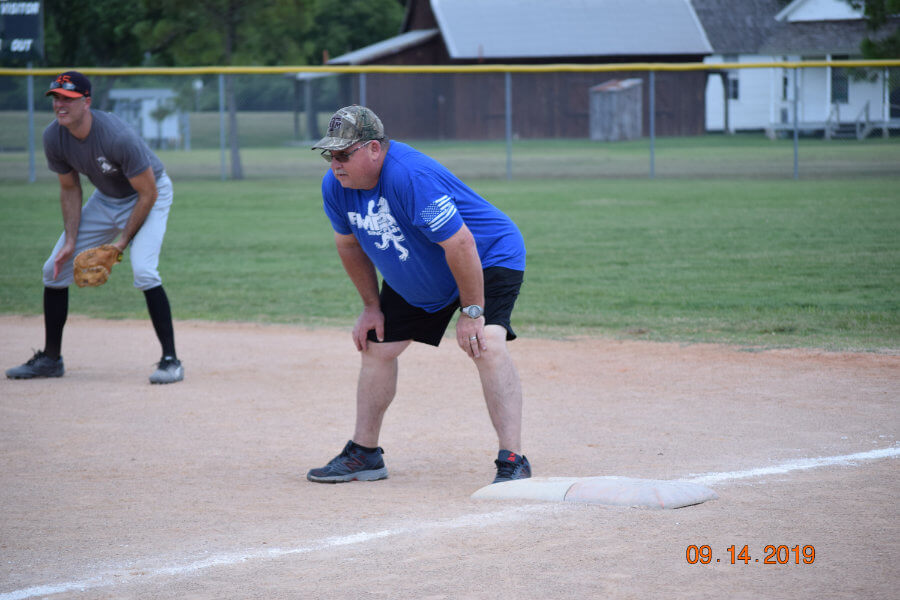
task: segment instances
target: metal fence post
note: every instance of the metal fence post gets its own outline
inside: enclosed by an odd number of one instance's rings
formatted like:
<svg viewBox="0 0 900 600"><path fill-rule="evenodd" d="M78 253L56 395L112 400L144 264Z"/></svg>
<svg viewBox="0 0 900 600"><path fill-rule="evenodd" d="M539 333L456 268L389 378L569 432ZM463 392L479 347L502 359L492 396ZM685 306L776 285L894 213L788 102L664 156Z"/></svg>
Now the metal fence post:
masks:
<svg viewBox="0 0 900 600"><path fill-rule="evenodd" d="M512 181L512 102L511 73L505 71L505 125L506 147L506 177L507 181Z"/></svg>
<svg viewBox="0 0 900 600"><path fill-rule="evenodd" d="M29 182L33 184L36 180L35 157L35 137L34 114L34 77L30 73L27 77L27 91L28 113L28 143L29 165ZM30 72L33 64L29 61L26 65Z"/></svg>
<svg viewBox="0 0 900 600"><path fill-rule="evenodd" d="M313 92L312 86L313 82L313 78L307 78L304 84L304 102L306 122L306 140L314 140L318 137L318 130L317 126L316 113L314 109Z"/></svg>
<svg viewBox="0 0 900 600"><path fill-rule="evenodd" d="M362 106L367 106L367 102L366 95L367 97L366 82L366 73L359 73L359 104Z"/></svg>
<svg viewBox="0 0 900 600"><path fill-rule="evenodd" d="M649 177L651 179L655 178L655 71L649 70L649 123L650 145L650 154Z"/></svg>
<svg viewBox="0 0 900 600"><path fill-rule="evenodd" d="M883 118L882 139L888 139L890 135L889 129L890 113L890 72L888 67L884 67L882 79L883 81L883 96L882 100L883 106Z"/></svg>
<svg viewBox="0 0 900 600"><path fill-rule="evenodd" d="M221 180L227 180L226 153L225 113L225 86L224 73L219 73L218 78L219 110L220 165Z"/></svg>
<svg viewBox="0 0 900 600"><path fill-rule="evenodd" d="M793 177L795 180L799 179L799 148L798 150L799 138L798 111L799 102L798 100L799 92L799 82L798 84L799 71L799 67L794 67L793 96L793 151L794 155L793 170Z"/></svg>

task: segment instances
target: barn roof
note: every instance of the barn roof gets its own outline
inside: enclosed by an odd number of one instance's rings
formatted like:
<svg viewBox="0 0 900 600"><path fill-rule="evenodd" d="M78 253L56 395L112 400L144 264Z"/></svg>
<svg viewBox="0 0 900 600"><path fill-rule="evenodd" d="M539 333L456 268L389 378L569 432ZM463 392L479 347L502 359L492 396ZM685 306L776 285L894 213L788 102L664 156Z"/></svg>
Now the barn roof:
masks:
<svg viewBox="0 0 900 600"><path fill-rule="evenodd" d="M431 0L431 6L451 59L506 59L596 56L710 54L712 48L690 2L686 0L557 0L550 2L531 0Z"/></svg>
<svg viewBox="0 0 900 600"><path fill-rule="evenodd" d="M385 56L398 52L426 41L440 34L439 29L426 29L409 31L396 36L348 53L339 56L329 60L329 64L345 64L349 65L366 64Z"/></svg>

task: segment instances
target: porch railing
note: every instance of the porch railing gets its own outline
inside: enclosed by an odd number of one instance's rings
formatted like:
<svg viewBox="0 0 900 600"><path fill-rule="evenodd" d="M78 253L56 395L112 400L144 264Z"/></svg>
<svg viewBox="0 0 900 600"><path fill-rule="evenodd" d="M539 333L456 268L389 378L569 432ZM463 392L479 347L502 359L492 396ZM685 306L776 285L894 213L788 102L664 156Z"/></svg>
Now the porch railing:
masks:
<svg viewBox="0 0 900 600"><path fill-rule="evenodd" d="M829 140L833 137L840 124L840 105L836 103L832 104L832 105L825 123L824 130L824 137Z"/></svg>
<svg viewBox="0 0 900 600"><path fill-rule="evenodd" d="M870 121L870 101L867 101L862 109L857 116L855 122L856 136L858 140L865 139L871 133L874 128L874 124Z"/></svg>

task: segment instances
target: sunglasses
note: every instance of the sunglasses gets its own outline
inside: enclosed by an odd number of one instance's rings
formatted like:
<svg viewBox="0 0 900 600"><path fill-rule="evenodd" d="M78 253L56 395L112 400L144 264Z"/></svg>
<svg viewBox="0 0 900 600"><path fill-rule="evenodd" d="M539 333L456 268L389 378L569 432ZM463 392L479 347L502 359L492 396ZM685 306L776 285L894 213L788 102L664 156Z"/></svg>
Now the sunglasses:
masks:
<svg viewBox="0 0 900 600"><path fill-rule="evenodd" d="M344 163L348 162L352 155L370 143L375 140L369 140L350 152L337 154L329 150L325 150L320 153L323 158L326 162L330 163L334 160L340 163Z"/></svg>
<svg viewBox="0 0 900 600"><path fill-rule="evenodd" d="M62 89L70 91L76 91L82 93L86 96L90 94L80 89L74 83L70 82L63 82L55 81L50 84L49 90Z"/></svg>

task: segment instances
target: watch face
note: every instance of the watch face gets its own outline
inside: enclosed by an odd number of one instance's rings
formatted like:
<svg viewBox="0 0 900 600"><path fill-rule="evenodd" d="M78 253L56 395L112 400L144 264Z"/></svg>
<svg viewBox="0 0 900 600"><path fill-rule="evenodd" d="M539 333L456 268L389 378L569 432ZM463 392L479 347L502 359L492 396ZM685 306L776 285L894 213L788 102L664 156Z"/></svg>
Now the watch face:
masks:
<svg viewBox="0 0 900 600"><path fill-rule="evenodd" d="M471 305L464 308L463 310L469 317L474 319L480 317L483 313L483 309L479 306L475 305Z"/></svg>

